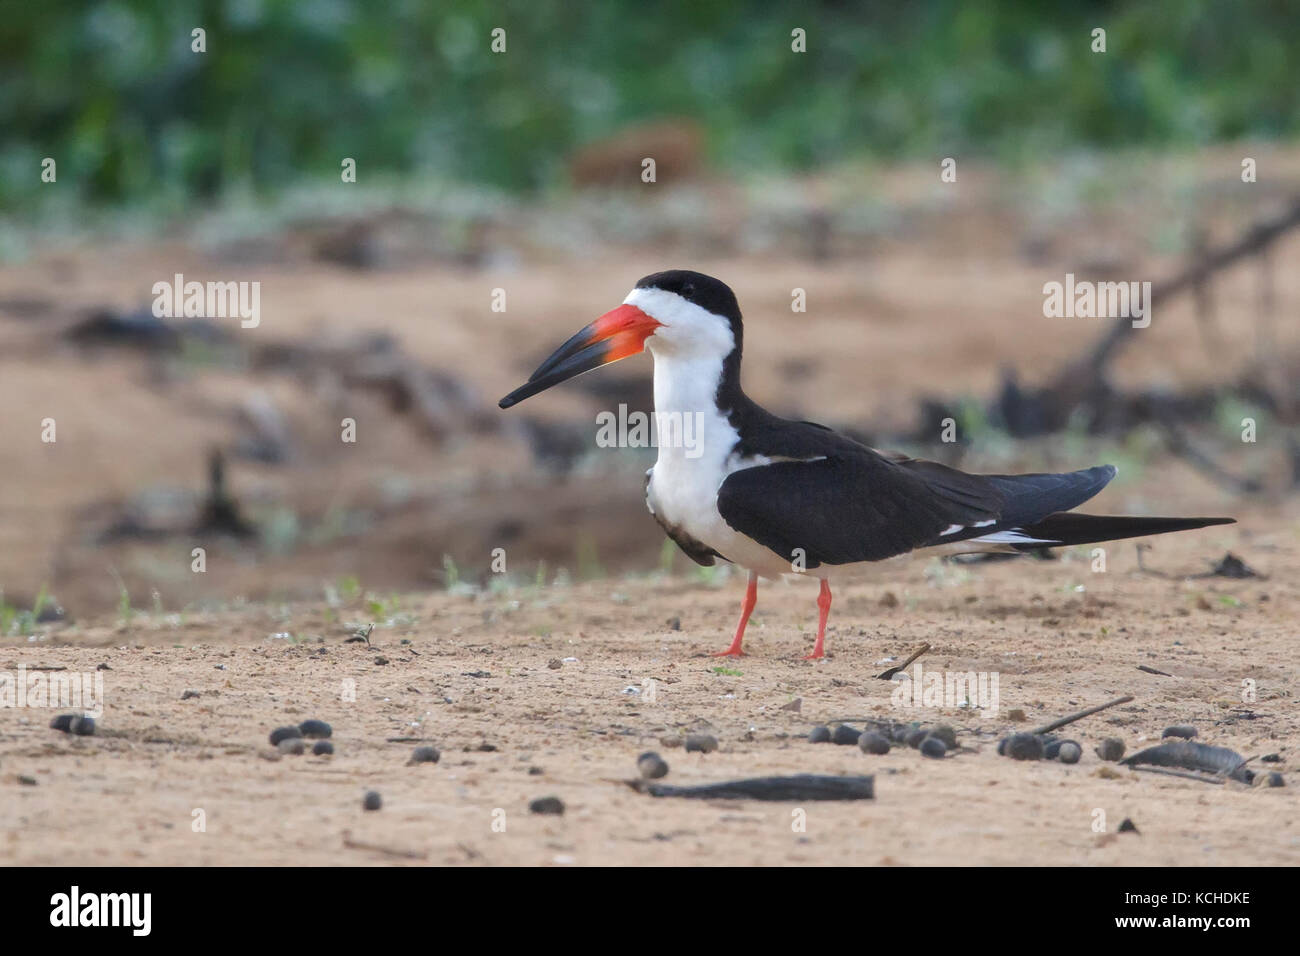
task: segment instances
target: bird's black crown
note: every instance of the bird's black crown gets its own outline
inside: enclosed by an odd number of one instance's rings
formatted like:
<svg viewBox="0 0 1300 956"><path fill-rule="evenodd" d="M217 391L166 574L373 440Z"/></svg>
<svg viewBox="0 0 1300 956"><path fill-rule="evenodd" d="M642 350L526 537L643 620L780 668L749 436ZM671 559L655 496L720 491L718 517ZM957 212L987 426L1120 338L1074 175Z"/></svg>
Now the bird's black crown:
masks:
<svg viewBox="0 0 1300 956"><path fill-rule="evenodd" d="M644 277L636 283L636 288L654 288L673 293L713 313L727 318L735 328L740 325L741 315L735 295L725 283L708 275L688 270L669 270Z"/></svg>

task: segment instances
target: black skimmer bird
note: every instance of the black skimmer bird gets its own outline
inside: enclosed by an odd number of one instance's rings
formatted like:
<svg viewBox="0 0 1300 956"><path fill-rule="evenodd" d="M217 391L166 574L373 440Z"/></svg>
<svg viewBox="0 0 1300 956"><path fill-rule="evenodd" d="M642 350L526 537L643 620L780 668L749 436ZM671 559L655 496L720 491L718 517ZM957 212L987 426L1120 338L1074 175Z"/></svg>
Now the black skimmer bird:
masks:
<svg viewBox="0 0 1300 956"><path fill-rule="evenodd" d="M622 304L577 333L540 365L528 382L498 402L503 409L577 375L649 349L653 356L656 422L690 420L696 429L692 442L664 440L662 424L656 465L647 473L646 502L655 519L690 558L707 567L720 558L748 569L748 587L734 641L720 656L741 654L744 629L756 602L758 578L799 572L821 580L818 633L810 660L823 657L832 570L925 548L953 550L1023 550L1099 542L1230 523L1235 519L1109 516L1068 513L1100 491L1117 473L1109 464L1063 474L971 475L935 462L882 453L815 423L780 419L747 397L741 388L742 316L732 290L720 280L696 272L675 270L643 277Z"/></svg>

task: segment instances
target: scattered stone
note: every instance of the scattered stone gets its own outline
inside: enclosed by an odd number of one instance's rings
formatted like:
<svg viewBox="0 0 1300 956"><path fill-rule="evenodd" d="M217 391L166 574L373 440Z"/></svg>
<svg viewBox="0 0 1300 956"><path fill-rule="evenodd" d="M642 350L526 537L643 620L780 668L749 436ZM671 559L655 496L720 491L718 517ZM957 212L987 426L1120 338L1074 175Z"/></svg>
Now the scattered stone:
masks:
<svg viewBox="0 0 1300 956"><path fill-rule="evenodd" d="M831 742L837 745L850 746L857 745L862 732L861 731L846 724L836 726L832 733Z"/></svg>
<svg viewBox="0 0 1300 956"><path fill-rule="evenodd" d="M106 671L112 669L108 663L104 662L98 664L96 669L99 671Z"/></svg>
<svg viewBox="0 0 1300 956"><path fill-rule="evenodd" d="M61 714L52 718L49 725L51 729L55 729L66 733L70 732L72 721L78 716L74 714Z"/></svg>
<svg viewBox="0 0 1300 956"><path fill-rule="evenodd" d="M318 740L313 746L312 751L313 755L317 756L332 755L334 752L333 744L327 740Z"/></svg>
<svg viewBox="0 0 1300 956"><path fill-rule="evenodd" d="M940 759L946 755L948 748L942 739L936 736L930 735L925 738L921 743L919 748L922 755L926 757Z"/></svg>
<svg viewBox="0 0 1300 956"><path fill-rule="evenodd" d="M1103 761L1116 762L1122 758L1126 750L1126 746L1120 738L1110 737L1103 740L1094 750Z"/></svg>
<svg viewBox="0 0 1300 956"><path fill-rule="evenodd" d="M681 631L681 624L680 617L675 616L667 620L666 624L668 628L674 631Z"/></svg>
<svg viewBox="0 0 1300 956"><path fill-rule="evenodd" d="M873 732L864 732L860 737L858 743L859 748L865 753L877 755L887 754L891 748L889 740L879 733Z"/></svg>
<svg viewBox="0 0 1300 956"><path fill-rule="evenodd" d="M323 721L314 719L309 719L299 724L298 729L303 737L314 739L330 738L332 735L332 729L331 725Z"/></svg>
<svg viewBox="0 0 1300 956"><path fill-rule="evenodd" d="M1188 725L1176 725L1165 728L1161 735L1163 739L1172 737L1184 739L1191 739L1197 736L1197 730L1194 726Z"/></svg>
<svg viewBox="0 0 1300 956"><path fill-rule="evenodd" d="M908 724L894 724L890 730L890 738L893 743L901 744L905 744L908 734L914 729Z"/></svg>
<svg viewBox="0 0 1300 956"><path fill-rule="evenodd" d="M1062 763L1069 764L1077 764L1081 758L1082 750L1081 746L1075 741L1066 741L1061 744L1058 753L1058 758Z"/></svg>
<svg viewBox="0 0 1300 956"><path fill-rule="evenodd" d="M27 786L35 786L39 784L36 778L26 775L18 775L17 780L19 784Z"/></svg>
<svg viewBox="0 0 1300 956"><path fill-rule="evenodd" d="M387 658L382 656L379 656L374 659L374 664L377 666L382 666L387 665L391 662Z"/></svg>
<svg viewBox="0 0 1300 956"><path fill-rule="evenodd" d="M303 735L297 726L284 726L275 729L270 733L269 738L271 746L278 746L281 741L292 738L299 738Z"/></svg>
<svg viewBox="0 0 1300 956"><path fill-rule="evenodd" d="M529 808L532 813L547 815L563 815L565 807L562 801L558 797L550 796L535 799L529 803Z"/></svg>
<svg viewBox="0 0 1300 956"><path fill-rule="evenodd" d="M929 732L922 728L914 728L909 731L904 741L907 746L913 749L918 749L926 737L929 736Z"/></svg>
<svg viewBox="0 0 1300 956"><path fill-rule="evenodd" d="M296 755L302 755L305 751L305 743L301 737L287 737L280 740L277 745L278 751L283 754Z"/></svg>
<svg viewBox="0 0 1300 956"><path fill-rule="evenodd" d="M1027 720L1027 717L1023 709L1015 708L1007 712L1007 719L1013 722L1023 722Z"/></svg>
<svg viewBox="0 0 1300 956"><path fill-rule="evenodd" d="M1140 834L1140 832L1134 823L1127 816L1121 823L1118 828L1118 832L1131 832L1136 834Z"/></svg>
<svg viewBox="0 0 1300 956"><path fill-rule="evenodd" d="M707 734L692 734L686 736L684 743L686 752L712 753L718 749L718 742L715 736Z"/></svg>
<svg viewBox="0 0 1300 956"><path fill-rule="evenodd" d="M95 719L86 715L77 715L72 718L69 725L68 732L75 735L84 736L89 736L95 734Z"/></svg>
<svg viewBox="0 0 1300 956"><path fill-rule="evenodd" d="M879 606L886 608L894 608L899 606L899 600L895 594L891 591L886 591L881 597L879 601Z"/></svg>
<svg viewBox="0 0 1300 956"><path fill-rule="evenodd" d="M954 728L948 725L937 725L929 730L930 736L937 738L943 742L947 750L956 750L958 745Z"/></svg>
<svg viewBox="0 0 1300 956"><path fill-rule="evenodd" d="M656 752L645 752L637 759L637 767L641 776L646 779L658 779L667 775L669 768L667 763Z"/></svg>
<svg viewBox="0 0 1300 956"><path fill-rule="evenodd" d="M382 806L382 798L380 793L376 791L369 791L364 795L363 802L363 808L367 811L378 811Z"/></svg>
<svg viewBox="0 0 1300 956"><path fill-rule="evenodd" d="M1095 771L1094 775L1102 779L1122 779L1122 774L1108 766L1104 766Z"/></svg>
<svg viewBox="0 0 1300 956"><path fill-rule="evenodd" d="M558 658L553 658L548 661L547 665L548 669L555 670L563 669L563 662Z"/></svg>
<svg viewBox="0 0 1300 956"><path fill-rule="evenodd" d="M802 703L802 697L796 697L791 701L783 705L779 709L782 711L797 713L801 713Z"/></svg>
<svg viewBox="0 0 1300 956"><path fill-rule="evenodd" d="M1285 786L1285 782L1283 776L1280 772L1273 771L1268 774L1266 779L1268 787L1281 787Z"/></svg>
<svg viewBox="0 0 1300 956"><path fill-rule="evenodd" d="M830 742L832 738L831 730L826 726L822 725L813 728L808 735L809 742L813 744Z"/></svg>
<svg viewBox="0 0 1300 956"><path fill-rule="evenodd" d="M420 746L413 750L407 765L423 763L437 763L440 759L440 753L437 748L430 746Z"/></svg>
<svg viewBox="0 0 1300 956"><path fill-rule="evenodd" d="M1279 753L1271 753L1261 757L1261 762L1274 763L1280 763L1282 759Z"/></svg>
<svg viewBox="0 0 1300 956"><path fill-rule="evenodd" d="M188 689L183 692L181 699L182 701L190 699L198 698L201 696L199 692Z"/></svg>
<svg viewBox="0 0 1300 956"><path fill-rule="evenodd" d="M544 769L538 766L530 766L527 771L530 776L539 776L544 774Z"/></svg>
<svg viewBox="0 0 1300 956"><path fill-rule="evenodd" d="M1005 755L1016 760L1040 760L1044 758L1045 748L1042 738L1036 735L1025 733L1017 733L1005 739Z"/></svg>

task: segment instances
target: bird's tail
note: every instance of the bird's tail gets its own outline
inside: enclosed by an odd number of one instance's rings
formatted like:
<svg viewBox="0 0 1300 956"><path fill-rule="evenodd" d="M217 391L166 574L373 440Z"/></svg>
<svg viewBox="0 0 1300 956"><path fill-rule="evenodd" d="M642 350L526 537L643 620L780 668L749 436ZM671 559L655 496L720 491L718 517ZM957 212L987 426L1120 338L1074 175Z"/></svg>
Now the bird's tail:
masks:
<svg viewBox="0 0 1300 956"><path fill-rule="evenodd" d="M1088 544L1235 523L1235 519L1226 517L1173 517L1117 516L1060 512L1051 514L1040 520L997 535L1000 542L1022 551L1054 546Z"/></svg>

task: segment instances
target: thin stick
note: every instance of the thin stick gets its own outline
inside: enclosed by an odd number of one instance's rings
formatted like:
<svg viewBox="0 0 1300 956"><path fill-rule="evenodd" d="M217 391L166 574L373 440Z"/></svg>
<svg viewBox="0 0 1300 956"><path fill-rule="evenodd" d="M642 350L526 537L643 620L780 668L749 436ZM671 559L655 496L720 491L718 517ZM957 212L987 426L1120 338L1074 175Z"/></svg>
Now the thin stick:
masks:
<svg viewBox="0 0 1300 956"><path fill-rule="evenodd" d="M414 851L391 847L352 839L350 831L343 831L343 843L346 848L371 851L391 856L407 859L427 859L427 852Z"/></svg>
<svg viewBox="0 0 1300 956"><path fill-rule="evenodd" d="M931 645L927 642L921 645L916 651L901 664L895 667L890 668L878 675L878 679L887 680L891 680L894 675L908 667L920 657L930 650Z"/></svg>
<svg viewBox="0 0 1300 956"><path fill-rule="evenodd" d="M1138 665L1136 669L1151 674L1161 676L1173 676L1173 675L1145 665Z"/></svg>
<svg viewBox="0 0 1300 956"><path fill-rule="evenodd" d="M1125 696L1069 715L1030 731L1033 734L1044 734L1111 707L1121 704L1131 702L1134 698L1130 696Z"/></svg>

